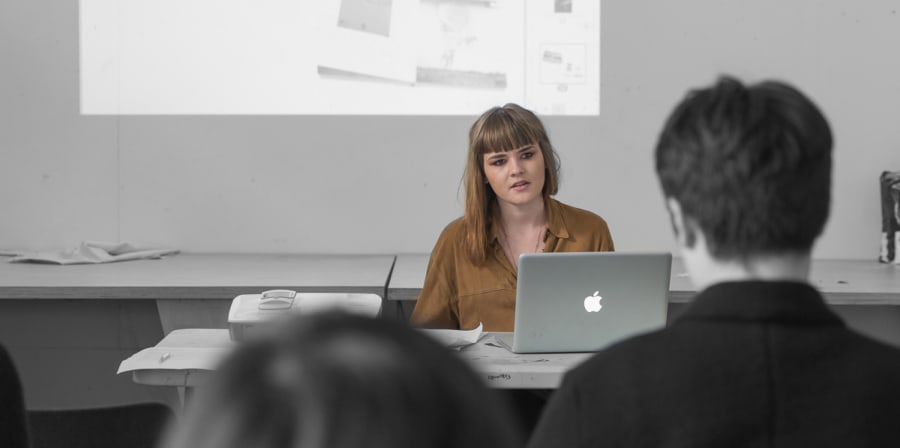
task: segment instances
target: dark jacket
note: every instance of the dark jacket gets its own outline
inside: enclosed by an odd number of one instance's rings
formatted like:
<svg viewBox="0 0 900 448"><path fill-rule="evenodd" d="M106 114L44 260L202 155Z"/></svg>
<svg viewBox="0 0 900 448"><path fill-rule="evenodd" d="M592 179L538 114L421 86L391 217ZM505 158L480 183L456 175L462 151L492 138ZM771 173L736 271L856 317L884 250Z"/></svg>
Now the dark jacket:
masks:
<svg viewBox="0 0 900 448"><path fill-rule="evenodd" d="M875 341L847 328L840 318L829 309L818 292L807 284L790 282L737 282L717 284L700 293L682 315L665 329L627 340L608 348L567 374L559 390L553 395L532 438L532 447L837 447L900 446L900 349Z"/></svg>

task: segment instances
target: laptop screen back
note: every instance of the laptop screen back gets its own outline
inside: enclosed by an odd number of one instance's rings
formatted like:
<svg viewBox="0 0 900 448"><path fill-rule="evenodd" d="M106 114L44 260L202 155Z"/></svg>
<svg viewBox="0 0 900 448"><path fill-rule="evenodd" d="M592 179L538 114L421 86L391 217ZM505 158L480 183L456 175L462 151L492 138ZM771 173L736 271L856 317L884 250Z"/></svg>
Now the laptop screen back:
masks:
<svg viewBox="0 0 900 448"><path fill-rule="evenodd" d="M561 352L581 352L598 350L615 341L640 333L663 327L666 321L667 300L671 266L671 253L578 252L574 253L539 253L522 255L519 264L514 332L512 350L517 353Z"/></svg>

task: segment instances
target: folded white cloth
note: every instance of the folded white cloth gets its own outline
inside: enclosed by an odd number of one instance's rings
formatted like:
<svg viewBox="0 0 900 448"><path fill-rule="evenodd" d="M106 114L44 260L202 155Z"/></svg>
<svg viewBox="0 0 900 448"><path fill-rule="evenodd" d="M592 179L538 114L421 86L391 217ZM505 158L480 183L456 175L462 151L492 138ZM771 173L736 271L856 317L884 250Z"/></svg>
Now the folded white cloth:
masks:
<svg viewBox="0 0 900 448"><path fill-rule="evenodd" d="M179 253L179 249L167 248L142 248L136 247L129 243L119 243L96 241L83 241L78 247L60 252L50 251L20 252L8 261L13 262L24 262L47 263L64 265L77 264L88 264L105 263L141 259L156 259Z"/></svg>

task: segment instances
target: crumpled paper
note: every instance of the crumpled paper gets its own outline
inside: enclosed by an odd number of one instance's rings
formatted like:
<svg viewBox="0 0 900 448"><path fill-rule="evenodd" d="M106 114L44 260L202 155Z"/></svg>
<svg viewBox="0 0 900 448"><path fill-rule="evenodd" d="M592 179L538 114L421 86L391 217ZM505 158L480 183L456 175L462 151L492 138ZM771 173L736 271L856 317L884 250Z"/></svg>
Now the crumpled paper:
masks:
<svg viewBox="0 0 900 448"><path fill-rule="evenodd" d="M63 265L82 264L91 264L115 262L142 259L158 259L162 257L179 253L179 249L169 248L141 248L126 242L118 243L98 241L84 241L77 247L62 251L40 251L16 253L8 262L22 262L43 263Z"/></svg>
<svg viewBox="0 0 900 448"><path fill-rule="evenodd" d="M428 335L449 349L459 350L469 345L476 343L481 337L483 333L483 326L480 322L476 329L468 330L431 329L421 329L419 330Z"/></svg>

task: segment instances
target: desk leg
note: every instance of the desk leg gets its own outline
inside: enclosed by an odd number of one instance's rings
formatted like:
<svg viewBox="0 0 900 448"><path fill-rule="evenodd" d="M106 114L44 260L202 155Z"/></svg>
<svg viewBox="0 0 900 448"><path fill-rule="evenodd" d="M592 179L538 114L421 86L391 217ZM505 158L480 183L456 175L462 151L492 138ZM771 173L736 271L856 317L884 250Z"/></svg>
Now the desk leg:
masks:
<svg viewBox="0 0 900 448"><path fill-rule="evenodd" d="M404 322L409 322L412 311L415 305L414 301L397 300L395 301L386 301L386 304L390 304L390 313L397 321Z"/></svg>
<svg viewBox="0 0 900 448"><path fill-rule="evenodd" d="M179 395L181 402L181 411L184 412L193 399L195 391L195 387L185 386L178 387Z"/></svg>

